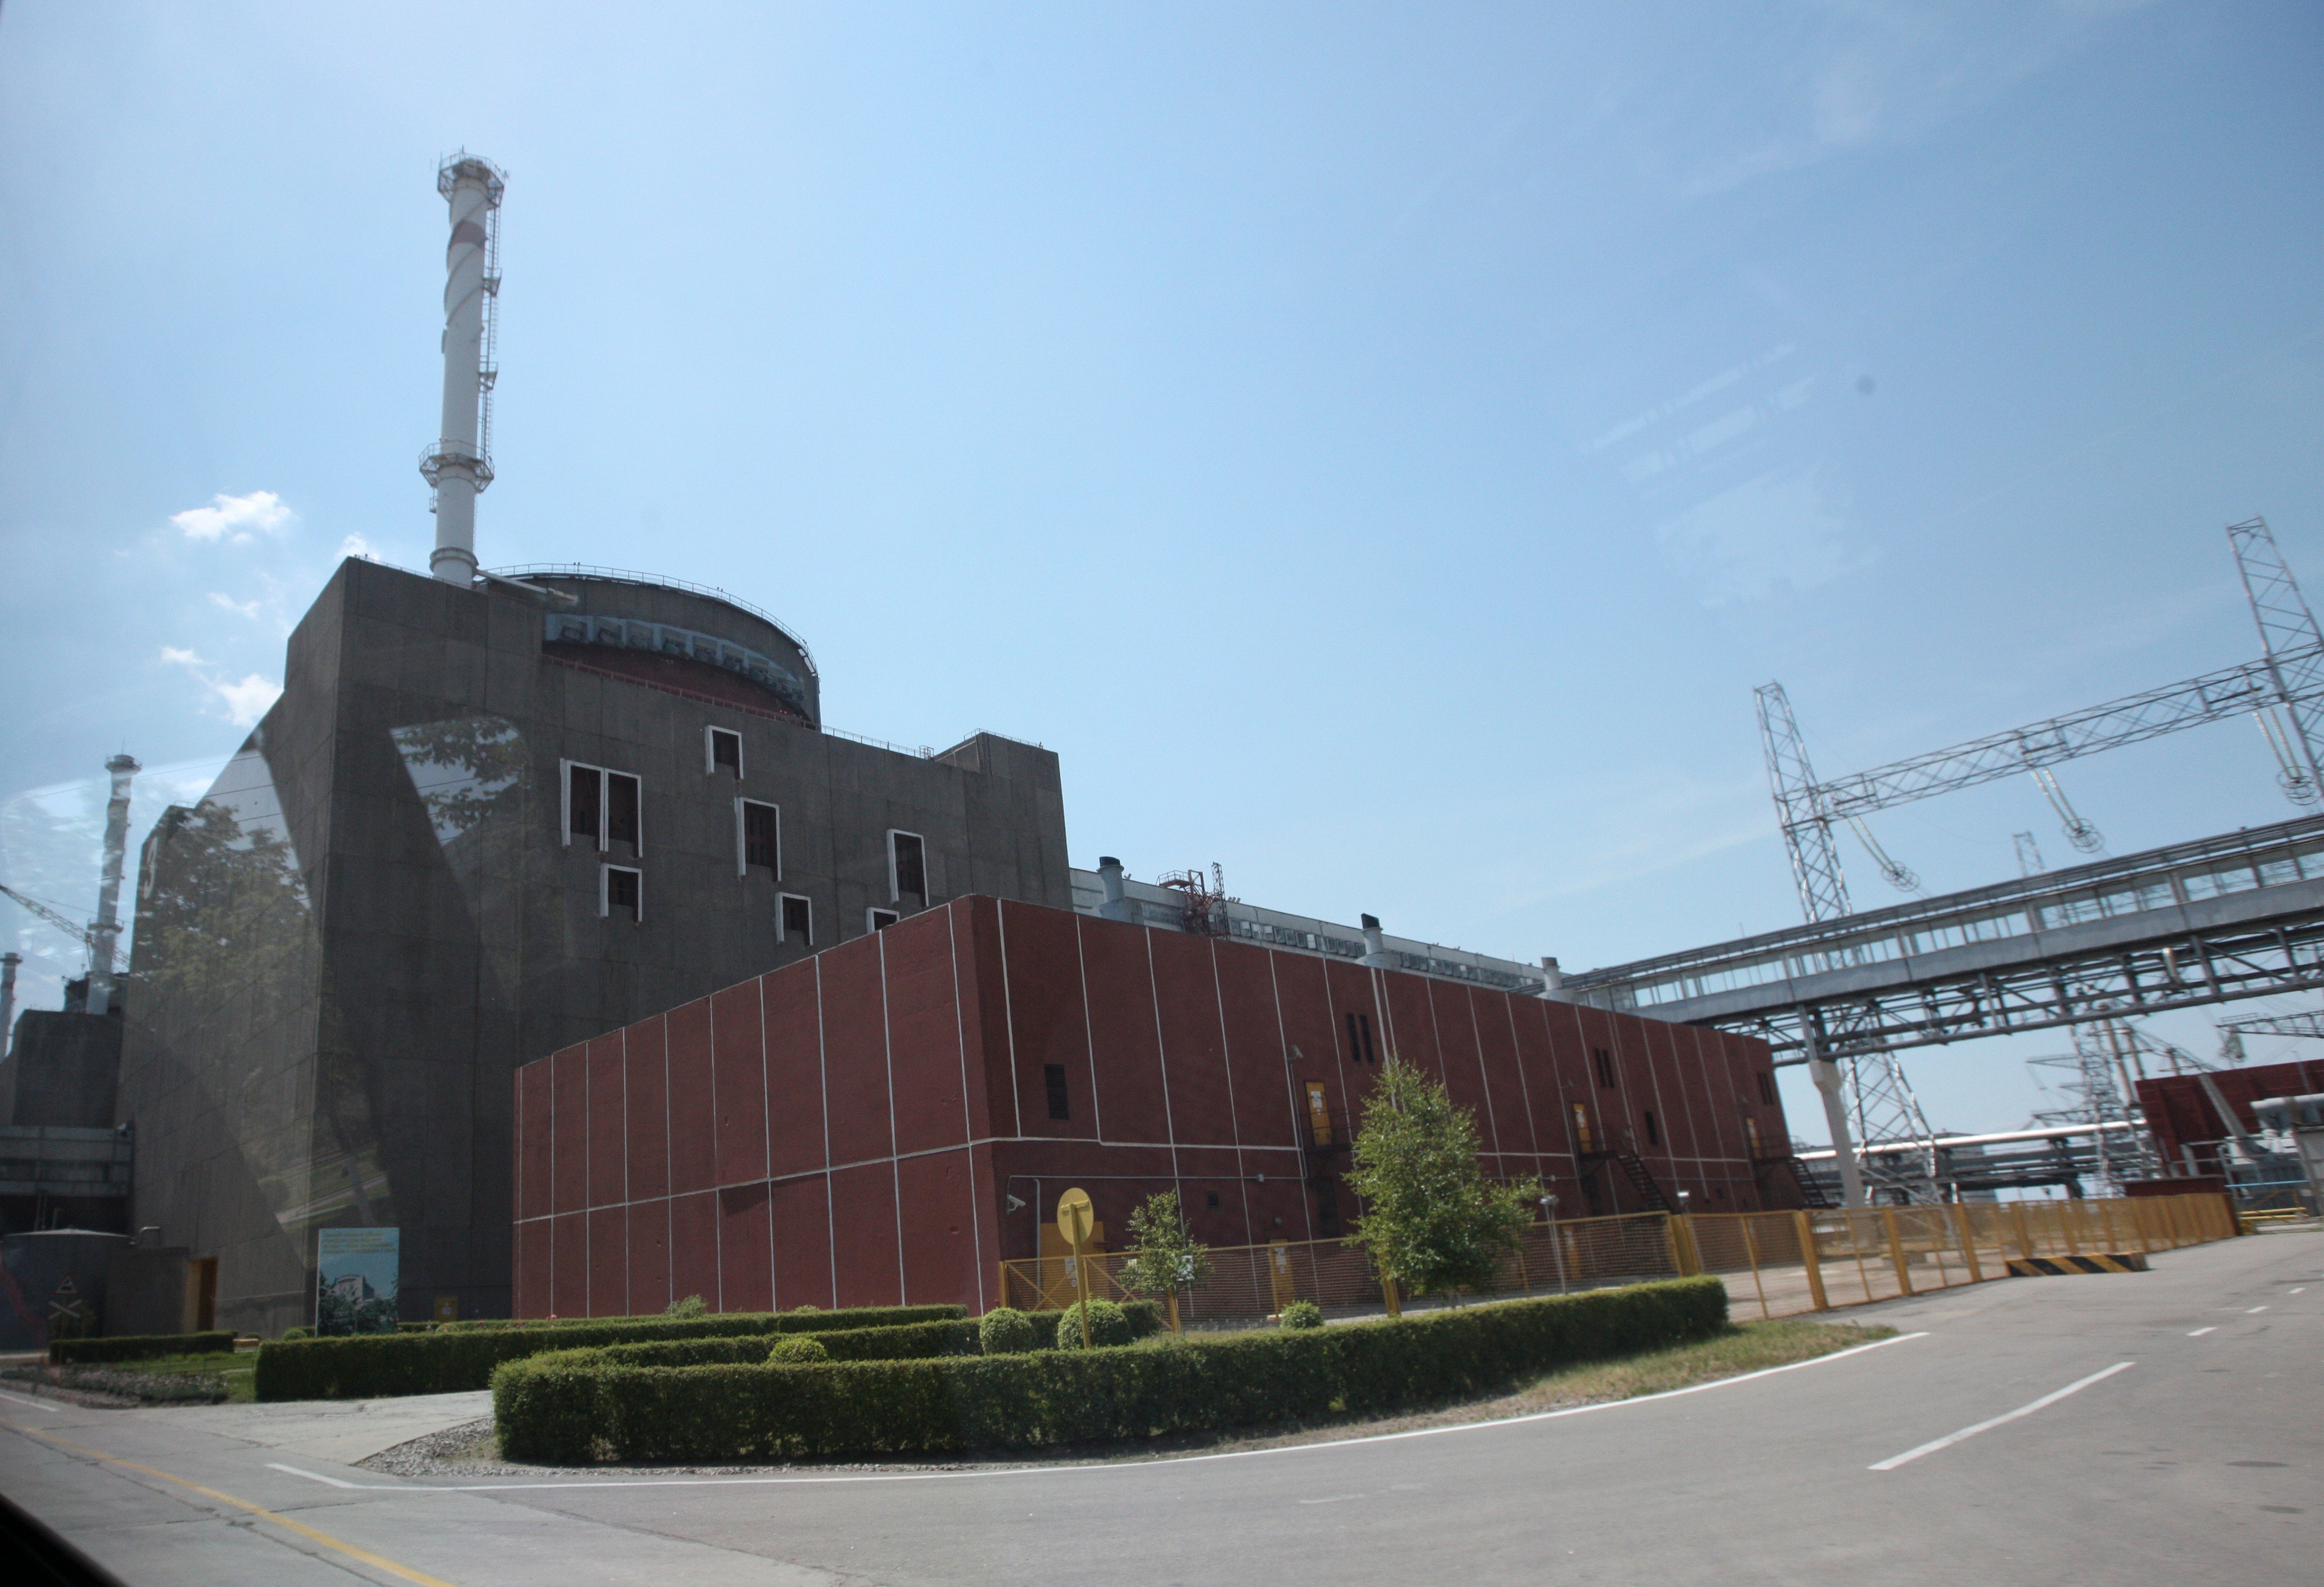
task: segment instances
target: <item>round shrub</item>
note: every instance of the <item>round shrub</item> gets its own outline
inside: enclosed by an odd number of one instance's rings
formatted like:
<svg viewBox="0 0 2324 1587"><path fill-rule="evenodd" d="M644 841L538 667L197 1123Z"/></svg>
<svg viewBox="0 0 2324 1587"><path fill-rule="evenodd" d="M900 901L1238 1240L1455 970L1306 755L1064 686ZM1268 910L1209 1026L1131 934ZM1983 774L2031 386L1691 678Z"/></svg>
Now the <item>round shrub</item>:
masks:
<svg viewBox="0 0 2324 1587"><path fill-rule="evenodd" d="M706 1315L707 1308L701 1296L697 1294L673 1300L668 1306L664 1315L669 1317L682 1319L700 1318Z"/></svg>
<svg viewBox="0 0 2324 1587"><path fill-rule="evenodd" d="M1316 1303L1303 1298L1291 1301L1283 1307L1279 1315L1280 1326L1285 1329L1296 1330L1321 1329L1324 1324L1324 1319Z"/></svg>
<svg viewBox="0 0 2324 1587"><path fill-rule="evenodd" d="M1037 1348L1038 1333L1034 1324L1022 1311L1004 1306L987 1312L978 1323L981 1350L986 1356L1026 1352Z"/></svg>
<svg viewBox="0 0 2324 1587"><path fill-rule="evenodd" d="M1135 1342L1136 1330L1119 1304L1102 1300L1092 1300L1087 1306L1087 1324L1090 1346L1100 1348L1127 1345ZM1056 1345L1058 1349L1075 1350L1083 1348L1083 1332L1080 1307L1069 1307L1059 1315L1056 1329Z"/></svg>
<svg viewBox="0 0 2324 1587"><path fill-rule="evenodd" d="M832 1358L822 1342L808 1334L787 1334L776 1336L765 1358L770 1365L801 1365L825 1362Z"/></svg>

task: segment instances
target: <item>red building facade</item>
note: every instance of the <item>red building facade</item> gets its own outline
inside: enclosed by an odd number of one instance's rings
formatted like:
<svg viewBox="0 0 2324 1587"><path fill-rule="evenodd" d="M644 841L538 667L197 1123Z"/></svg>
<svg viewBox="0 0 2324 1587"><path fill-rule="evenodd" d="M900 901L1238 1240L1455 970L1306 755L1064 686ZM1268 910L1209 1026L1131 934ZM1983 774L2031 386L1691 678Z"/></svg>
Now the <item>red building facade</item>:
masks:
<svg viewBox="0 0 2324 1587"><path fill-rule="evenodd" d="M2139 1105L2168 1175L2219 1173L2219 1143L2232 1133L2207 1096L2203 1080L2192 1075L2140 1078L2135 1084ZM2248 1133L2259 1126L2253 1104L2261 1100L2324 1093L2324 1063L2299 1061L2211 1071L2209 1078L2222 1100L2237 1113L2234 1126Z"/></svg>
<svg viewBox="0 0 2324 1587"><path fill-rule="evenodd" d="M1390 1052L1434 1073L1476 1119L1489 1175L1540 1177L1561 1195L1560 1216L1637 1209L1641 1192L1612 1152L1630 1152L1665 1195L1686 1190L1696 1213L1797 1204L1789 1177L1754 1178L1790 1148L1766 1045L1748 1038L1312 955L1139 927L1028 904L972 896L532 1063L516 1073L515 1315L640 1315L696 1293L715 1311L958 1302L979 1313L995 1304L998 1261L1038 1254L1039 1225L1068 1184L1085 1188L1111 1232L1144 1196L1175 1186L1197 1238L1216 1247L1335 1236L1360 1210L1343 1186L1350 1127Z"/></svg>

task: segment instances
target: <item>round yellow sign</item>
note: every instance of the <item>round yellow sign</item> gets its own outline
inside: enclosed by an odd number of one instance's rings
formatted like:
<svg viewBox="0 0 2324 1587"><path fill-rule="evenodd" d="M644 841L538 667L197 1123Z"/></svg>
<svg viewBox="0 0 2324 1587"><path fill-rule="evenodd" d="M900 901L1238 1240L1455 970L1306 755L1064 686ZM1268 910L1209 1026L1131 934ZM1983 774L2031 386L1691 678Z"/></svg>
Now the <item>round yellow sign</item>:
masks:
<svg viewBox="0 0 2324 1587"><path fill-rule="evenodd" d="M1090 1240L1093 1228L1093 1207L1085 1191L1072 1187L1062 1195L1057 1204L1056 1223L1060 1235L1068 1244L1077 1249Z"/></svg>

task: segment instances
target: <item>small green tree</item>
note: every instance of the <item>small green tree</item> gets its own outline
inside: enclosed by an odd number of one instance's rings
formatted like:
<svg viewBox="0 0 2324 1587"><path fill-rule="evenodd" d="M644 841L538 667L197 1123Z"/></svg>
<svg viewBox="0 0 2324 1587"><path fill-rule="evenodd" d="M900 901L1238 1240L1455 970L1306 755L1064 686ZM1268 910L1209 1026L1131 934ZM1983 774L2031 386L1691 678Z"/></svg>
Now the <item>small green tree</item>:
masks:
<svg viewBox="0 0 2324 1587"><path fill-rule="evenodd" d="M1124 1287L1135 1293L1165 1298L1172 1332L1180 1332L1177 1302L1178 1288L1203 1281L1210 1273L1209 1248L1189 1238L1176 1190L1157 1193L1130 1212L1127 1229L1136 1250L1116 1278Z"/></svg>
<svg viewBox="0 0 2324 1587"><path fill-rule="evenodd" d="M1453 1103L1442 1084L1391 1054L1382 1067L1352 1149L1353 1168L1347 1182L1365 1204L1355 1231L1385 1278L1413 1294L1485 1287L1502 1254L1517 1247L1543 1191L1536 1181L1496 1185L1483 1176L1474 1116Z"/></svg>

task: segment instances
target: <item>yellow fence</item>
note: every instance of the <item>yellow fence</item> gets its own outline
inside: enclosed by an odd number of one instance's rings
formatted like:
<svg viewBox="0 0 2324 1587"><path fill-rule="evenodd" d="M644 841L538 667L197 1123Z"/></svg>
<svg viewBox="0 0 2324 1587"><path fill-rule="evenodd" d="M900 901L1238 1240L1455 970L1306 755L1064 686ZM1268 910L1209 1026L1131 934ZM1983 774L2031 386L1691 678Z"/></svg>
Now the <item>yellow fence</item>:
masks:
<svg viewBox="0 0 2324 1587"><path fill-rule="evenodd" d="M1553 1294L1702 1272L1722 1278L1737 1317L1790 1315L2005 1277L2007 1258L2164 1250L2232 1237L2238 1230L2224 1196L2200 1195L2171 1197L2073 1200L1728 1214L1643 1213L1537 1224L1501 1263L1486 1294L1500 1296ZM1213 1249L1207 1278L1177 1293L1180 1318L1195 1323L1247 1320L1277 1313L1293 1298L1309 1299L1328 1310L1377 1309L1384 1304L1380 1278L1363 1248L1351 1240ZM1004 1260L999 1273L1002 1303L1026 1310L1061 1309L1080 1298L1080 1279L1073 1258ZM1130 1299L1119 1278L1128 1253L1101 1253L1082 1259L1093 1298Z"/></svg>

